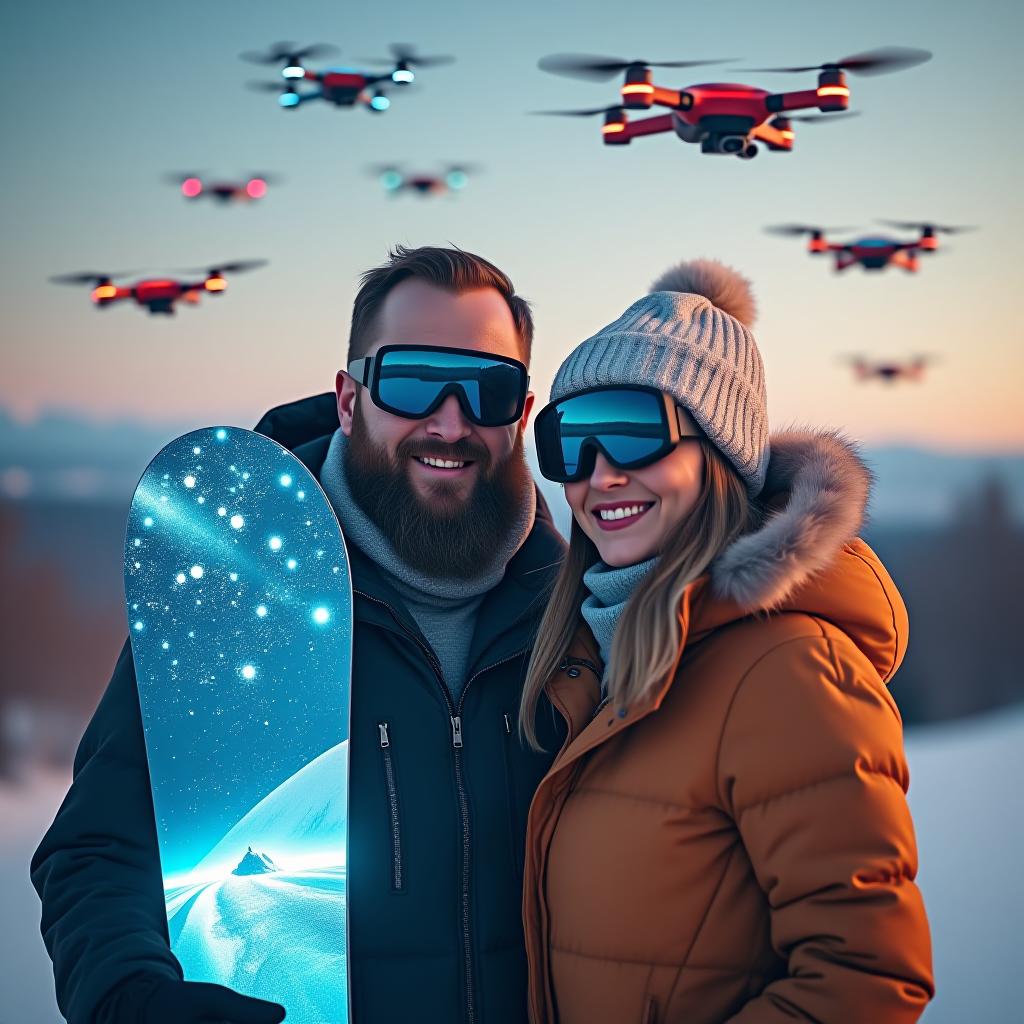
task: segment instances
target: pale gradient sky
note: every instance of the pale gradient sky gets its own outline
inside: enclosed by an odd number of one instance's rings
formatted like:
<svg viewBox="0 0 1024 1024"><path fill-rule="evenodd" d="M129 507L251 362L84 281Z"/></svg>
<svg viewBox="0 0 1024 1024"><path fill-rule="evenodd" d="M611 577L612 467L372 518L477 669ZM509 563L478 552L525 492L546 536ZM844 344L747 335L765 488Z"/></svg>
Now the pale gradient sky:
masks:
<svg viewBox="0 0 1024 1024"><path fill-rule="evenodd" d="M495 260L534 304L538 329L532 380L543 402L554 368L573 345L616 316L672 261L699 255L724 259L752 278L761 310L756 332L767 367L772 423L835 424L872 443L902 441L955 449L1024 449L1020 246L1024 225L1018 186L1024 149L1019 130L1021 6L1013 0L868 0L856 3L658 0L634 8L529 0L513 5L402 2L354 4L311 0L295 10L264 0L155 6L109 0L100 5L43 2L5 7L0 23L9 42L2 99L3 147L0 405L27 419L50 407L88 415L249 425L269 406L330 387L343 354L355 281L394 244L455 243ZM578 50L652 59L744 58L735 66L814 63L888 43L933 49L932 63L891 77L851 77L852 107L864 115L845 124L801 127L793 155L763 153L753 162L708 157L666 135L607 150L599 141L599 121L529 117L529 109L601 105L614 100L617 87L546 76L535 64L547 52ZM385 53L387 42L412 40L424 52L453 52L459 63L423 72L417 94L399 95L384 117L312 104L294 113L279 110L273 97L244 90L246 80L274 76L236 57L280 38L337 43L345 59ZM915 276L849 271L841 277L805 254L799 242L765 236L760 227L781 220L869 226L874 217L980 224L976 233L956 237ZM248 257L269 257L270 267L232 280L227 295L169 318L151 317L136 308L91 309L87 290L50 286L48 275L84 269L175 268ZM393 159L428 168L450 159L480 162L487 169L455 200L388 199L364 166ZM189 204L159 179L165 171L195 167L226 175L248 170L280 171L288 181L252 208ZM925 385L893 388L857 385L837 357L855 350L880 359L927 351L942 357ZM803 89L814 76L735 75L712 68L657 76L662 84L680 86L716 79Z"/></svg>

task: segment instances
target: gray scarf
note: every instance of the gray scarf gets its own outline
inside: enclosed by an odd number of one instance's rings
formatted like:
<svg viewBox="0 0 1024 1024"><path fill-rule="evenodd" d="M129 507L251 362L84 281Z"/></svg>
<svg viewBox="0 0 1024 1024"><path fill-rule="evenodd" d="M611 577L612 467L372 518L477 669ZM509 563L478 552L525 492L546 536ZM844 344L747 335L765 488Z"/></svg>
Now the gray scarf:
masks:
<svg viewBox="0 0 1024 1024"><path fill-rule="evenodd" d="M464 682L465 669L477 611L485 595L503 579L508 563L526 540L534 524L536 508L536 492L532 484L523 496L521 509L512 529L505 536L495 538L494 556L473 579L459 579L427 576L402 561L382 532L352 497L345 474L345 455L348 439L339 427L333 435L320 475L320 482L338 518L346 543L356 546L375 563L399 595L438 656L447 682L456 700Z"/></svg>
<svg viewBox="0 0 1024 1024"><path fill-rule="evenodd" d="M638 583L645 578L657 561L656 556L646 561L628 566L615 568L599 561L585 571L583 581L590 593L583 601L580 611L598 643L605 668L605 676L611 659L613 641L617 625L625 606Z"/></svg>

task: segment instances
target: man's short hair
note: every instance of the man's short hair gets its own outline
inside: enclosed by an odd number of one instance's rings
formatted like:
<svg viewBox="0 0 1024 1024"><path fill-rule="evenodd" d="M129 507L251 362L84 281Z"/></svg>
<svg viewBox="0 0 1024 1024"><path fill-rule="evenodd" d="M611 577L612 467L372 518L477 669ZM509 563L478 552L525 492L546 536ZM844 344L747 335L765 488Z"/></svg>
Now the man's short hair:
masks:
<svg viewBox="0 0 1024 1024"><path fill-rule="evenodd" d="M511 311L522 346L524 362L529 364L534 330L532 315L528 302L517 295L509 277L490 262L472 253L453 247L430 247L409 248L399 245L390 251L386 262L364 273L353 305L349 341L348 362L364 356L373 343L376 317L389 292L399 283L408 278L416 278L436 287L458 294L477 289L491 287L499 292Z"/></svg>

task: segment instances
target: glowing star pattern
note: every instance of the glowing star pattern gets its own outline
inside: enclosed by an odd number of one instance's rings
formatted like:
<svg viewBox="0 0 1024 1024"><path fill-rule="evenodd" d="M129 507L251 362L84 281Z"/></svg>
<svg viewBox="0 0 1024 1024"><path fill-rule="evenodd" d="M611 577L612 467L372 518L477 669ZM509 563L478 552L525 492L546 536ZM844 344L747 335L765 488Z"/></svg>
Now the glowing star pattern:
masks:
<svg viewBox="0 0 1024 1024"><path fill-rule="evenodd" d="M347 1019L347 973L334 967L316 983L319 1009L309 1019L285 1000L293 983L304 985L322 964L346 961L344 875L347 838L347 763L352 595L347 559L337 520L316 480L300 462L273 441L243 429L221 427L192 432L166 446L148 467L133 498L126 535L125 584L131 639L151 778L172 946L190 980L225 984L247 994L283 1002L299 1024ZM298 945L309 949L310 963L301 966L261 945L269 921L239 917L231 944L217 938L229 924L207 911L213 905L251 906L238 886L258 887L258 903L275 916L269 931L280 932L283 919L308 920L308 914L272 901L300 891L303 901L318 899L338 925ZM262 874L234 873L250 846L280 868L272 886ZM238 939L252 960L219 954ZM282 963L280 976L251 967L265 961Z"/></svg>

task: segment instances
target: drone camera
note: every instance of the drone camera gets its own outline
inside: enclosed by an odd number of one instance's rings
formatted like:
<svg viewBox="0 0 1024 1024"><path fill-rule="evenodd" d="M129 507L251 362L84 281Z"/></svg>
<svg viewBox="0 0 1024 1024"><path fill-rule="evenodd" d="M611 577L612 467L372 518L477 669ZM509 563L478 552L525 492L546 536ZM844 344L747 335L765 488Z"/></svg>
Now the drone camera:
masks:
<svg viewBox="0 0 1024 1024"><path fill-rule="evenodd" d="M626 72L625 82L621 89L621 94L624 107L628 109L648 109L652 106L655 92L651 69L643 67L630 67Z"/></svg>
<svg viewBox="0 0 1024 1024"><path fill-rule="evenodd" d="M724 134L717 137L714 141L714 147L717 152L730 155L741 155L746 151L748 143L746 135L734 134Z"/></svg>
<svg viewBox="0 0 1024 1024"><path fill-rule="evenodd" d="M826 69L819 74L817 94L819 100L818 107L820 111L827 112L844 110L848 109L850 92L846 82L845 73L840 69Z"/></svg>

